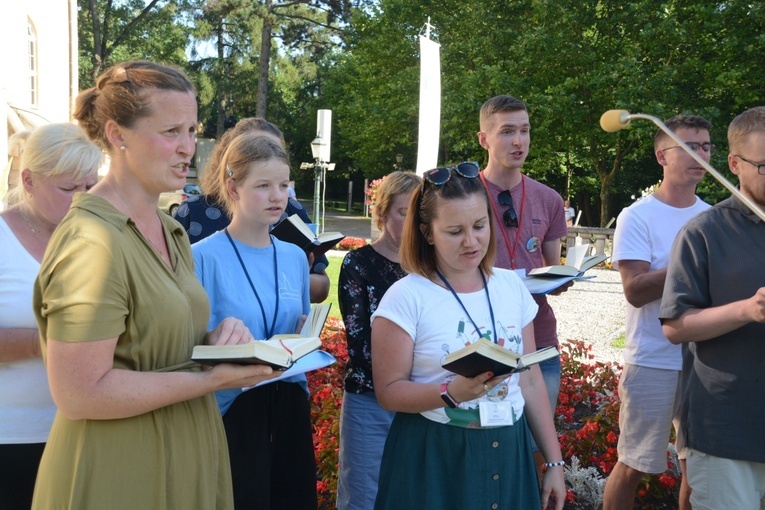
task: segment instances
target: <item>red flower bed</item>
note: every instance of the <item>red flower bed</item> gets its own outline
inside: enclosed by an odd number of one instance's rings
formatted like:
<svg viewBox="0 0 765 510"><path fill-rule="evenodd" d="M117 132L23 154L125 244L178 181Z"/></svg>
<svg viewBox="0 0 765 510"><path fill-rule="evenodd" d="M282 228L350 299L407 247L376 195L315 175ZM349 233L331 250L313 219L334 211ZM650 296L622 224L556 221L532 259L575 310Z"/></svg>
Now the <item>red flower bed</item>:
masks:
<svg viewBox="0 0 765 510"><path fill-rule="evenodd" d="M366 240L362 238L351 237L347 237L342 240L334 247L336 250L347 251L352 251L362 247L367 244Z"/></svg>
<svg viewBox="0 0 765 510"><path fill-rule="evenodd" d="M577 457L582 468L593 467L604 477L610 473L617 460L616 446L619 432L618 421L619 404L618 397L618 379L622 369L618 364L594 361L590 347L583 342L570 340L561 344L562 375L559 402L555 415L556 426L564 458L570 466L571 457ZM334 366L308 373L308 382L311 393L311 403L317 471L317 488L319 495L319 509L334 508L337 488L339 421L343 390L343 377L347 356L344 327L340 319L330 318L322 334L324 349L334 355L338 361ZM641 509L654 510L676 508L679 479L674 466L670 464L668 471L660 475L646 475L638 488L637 503ZM584 509L576 494L569 492L565 509L575 510Z"/></svg>
<svg viewBox="0 0 765 510"><path fill-rule="evenodd" d="M618 417L619 413L618 382L622 367L616 363L594 361L590 346L581 341L569 340L561 344L561 360L562 366L560 395L555 415L556 426L564 458L569 465L572 457L577 457L582 467L594 467L604 478L610 473L618 459L616 448L619 434ZM670 462L668 453L668 470L660 475L646 475L638 486L636 502L640 509L653 510L676 508L680 477L675 466ZM576 494L569 494L566 509L578 509Z"/></svg>
<svg viewBox="0 0 765 510"><path fill-rule="evenodd" d="M329 317L321 335L324 350L332 354L337 360L336 364L307 374L308 383L311 394L311 411L314 435L314 444L317 469L317 490L319 498L319 508L324 509L335 508L335 502L337 487L340 412L343 393L343 379L348 356L344 325L340 319Z"/></svg>

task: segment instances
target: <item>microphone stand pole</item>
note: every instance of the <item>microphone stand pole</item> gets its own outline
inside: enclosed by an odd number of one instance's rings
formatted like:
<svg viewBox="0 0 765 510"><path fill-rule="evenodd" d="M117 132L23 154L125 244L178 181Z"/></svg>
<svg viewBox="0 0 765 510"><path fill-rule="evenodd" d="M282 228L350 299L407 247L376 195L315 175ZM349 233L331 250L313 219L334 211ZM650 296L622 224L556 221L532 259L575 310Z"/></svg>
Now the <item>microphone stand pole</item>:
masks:
<svg viewBox="0 0 765 510"><path fill-rule="evenodd" d="M631 114L625 110L609 110L602 115L600 122L602 128L608 132L614 132L627 127L632 119L641 119L650 120L676 142L689 155L736 197L741 201L756 215L765 223L765 212L756 204L750 199L744 195L721 174L708 163L699 156L696 151L691 150L685 143L660 120L657 117L645 114Z"/></svg>

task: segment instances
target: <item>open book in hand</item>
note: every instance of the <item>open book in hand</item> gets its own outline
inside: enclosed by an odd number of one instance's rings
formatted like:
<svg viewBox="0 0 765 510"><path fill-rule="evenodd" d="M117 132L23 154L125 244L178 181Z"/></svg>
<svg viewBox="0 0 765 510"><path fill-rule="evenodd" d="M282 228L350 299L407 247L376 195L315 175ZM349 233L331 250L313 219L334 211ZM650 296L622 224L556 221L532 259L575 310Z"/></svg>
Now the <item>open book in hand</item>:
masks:
<svg viewBox="0 0 765 510"><path fill-rule="evenodd" d="M510 374L528 369L531 366L551 358L558 356L558 351L553 345L522 356L515 352L495 344L484 337L475 342L446 356L444 363L442 367L454 373L468 377L474 377L482 373L490 371L496 376Z"/></svg>
<svg viewBox="0 0 765 510"><path fill-rule="evenodd" d="M278 370L283 370L290 367L298 359L321 347L320 334L329 312L331 304L318 304L313 306L299 334L277 334L267 340L254 341L243 344L227 345L198 345L193 348L192 360L208 365L214 365L220 363L253 364L267 364Z"/></svg>
<svg viewBox="0 0 765 510"><path fill-rule="evenodd" d="M316 235L306 223L297 215L293 214L280 222L271 230L271 234L283 241L298 245L307 253L313 253L315 257L319 257L325 253L343 239L346 236L339 232L326 232Z"/></svg>
<svg viewBox="0 0 765 510"><path fill-rule="evenodd" d="M604 254L596 255L588 255L590 248L590 243L579 245L567 248L566 264L562 265L547 266L530 270L527 275L529 277L574 277L582 276L585 271L608 259L608 256Z"/></svg>

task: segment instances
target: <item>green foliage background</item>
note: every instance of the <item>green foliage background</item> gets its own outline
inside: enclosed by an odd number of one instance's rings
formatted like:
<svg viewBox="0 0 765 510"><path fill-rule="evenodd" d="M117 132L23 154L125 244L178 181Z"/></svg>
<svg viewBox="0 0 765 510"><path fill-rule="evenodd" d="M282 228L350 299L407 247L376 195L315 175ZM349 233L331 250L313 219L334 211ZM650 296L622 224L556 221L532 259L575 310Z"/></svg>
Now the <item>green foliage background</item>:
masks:
<svg viewBox="0 0 765 510"><path fill-rule="evenodd" d="M376 178L393 170L397 152L404 155L403 167L412 169L416 162L419 80L418 35L429 18L441 47L442 79L442 112L439 163L486 158L477 141L479 107L487 98L504 92L521 98L529 105L532 125L532 145L525 171L570 197L588 225L603 225L644 188L661 179L661 171L652 153L653 125L641 121L615 135L602 132L597 123L602 112L615 107L666 118L679 113L701 114L713 122L713 141L721 148L712 165L727 173L725 131L732 118L746 108L762 104L765 69L760 63L765 43L765 3L734 0L724 2L591 0L560 2L549 0L419 0L350 0L281 2L273 0L158 0L139 22L129 25L149 3L142 0L111 0L111 33L115 38L121 27L130 29L113 48L105 64L138 57L178 63L188 71L199 87L200 115L208 134L216 135L222 125L256 113L262 28L267 20L272 43L268 61L267 118L281 126L290 145L294 168L311 159L309 144L315 135L316 109L333 110L332 158L338 169L329 174L327 196L343 198L350 178L361 202L362 178ZM106 0L80 0L81 83L87 86L95 63L90 3L94 3L104 12ZM728 193L710 177L698 189L705 199L714 203ZM312 193L313 176L296 170L299 193Z"/></svg>

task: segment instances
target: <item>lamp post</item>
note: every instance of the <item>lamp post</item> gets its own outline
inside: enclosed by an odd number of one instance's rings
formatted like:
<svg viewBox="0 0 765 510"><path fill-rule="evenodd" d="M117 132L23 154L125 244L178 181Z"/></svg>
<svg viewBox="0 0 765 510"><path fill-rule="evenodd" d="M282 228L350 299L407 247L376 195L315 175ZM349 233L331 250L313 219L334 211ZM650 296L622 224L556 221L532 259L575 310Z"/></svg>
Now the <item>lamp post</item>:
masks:
<svg viewBox="0 0 765 510"><path fill-rule="evenodd" d="M403 155L404 154L398 153L397 153L395 157L396 161L395 169L400 171L402 169Z"/></svg>
<svg viewBox="0 0 765 510"><path fill-rule="evenodd" d="M321 151L324 144L322 137L318 136L310 143L311 147L312 155L315 161L314 169L315 181L313 207L313 218L314 222L317 226L317 234L323 231L320 224L321 223L320 208L321 184L323 173L321 158Z"/></svg>

